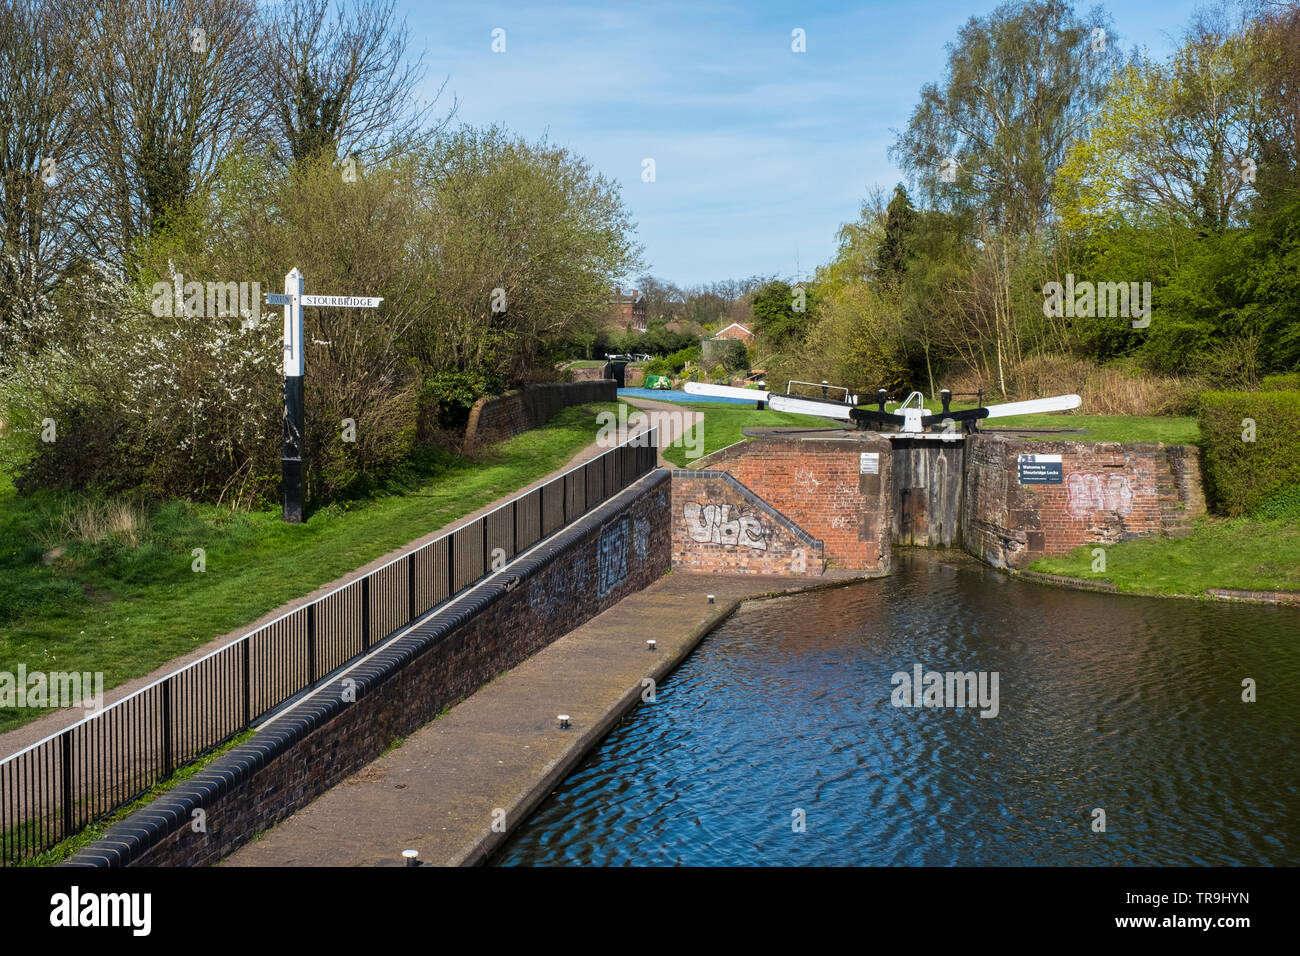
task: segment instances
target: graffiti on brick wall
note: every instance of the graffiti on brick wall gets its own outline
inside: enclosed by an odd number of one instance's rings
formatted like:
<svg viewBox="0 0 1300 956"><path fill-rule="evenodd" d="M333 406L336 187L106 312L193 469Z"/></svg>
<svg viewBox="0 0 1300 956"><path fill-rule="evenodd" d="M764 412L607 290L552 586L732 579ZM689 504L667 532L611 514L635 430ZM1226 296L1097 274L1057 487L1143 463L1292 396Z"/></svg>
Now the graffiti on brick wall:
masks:
<svg viewBox="0 0 1300 956"><path fill-rule="evenodd" d="M613 590L627 577L628 569L629 519L625 516L604 529L599 540L597 552L598 584L599 594L603 597Z"/></svg>
<svg viewBox="0 0 1300 956"><path fill-rule="evenodd" d="M589 594L588 560L568 557L562 559L567 565L563 573L534 576L530 582L529 597L531 610L546 621L563 616L565 608L585 600Z"/></svg>
<svg viewBox="0 0 1300 956"><path fill-rule="evenodd" d="M1067 512L1072 518L1085 519L1097 511L1111 512L1124 516L1132 512L1135 495L1127 476L1116 474L1082 473L1075 472L1069 475L1066 481L1068 496L1066 507Z"/></svg>
<svg viewBox="0 0 1300 956"><path fill-rule="evenodd" d="M816 479L814 474L811 469L800 469L796 468L793 484L794 491L798 494L805 495L809 495L814 494L821 482Z"/></svg>
<svg viewBox="0 0 1300 956"><path fill-rule="evenodd" d="M648 520L637 516L633 521L633 526L632 530L634 547L638 563L644 563L648 560L649 550L649 539L650 525Z"/></svg>
<svg viewBox="0 0 1300 956"><path fill-rule="evenodd" d="M695 542L747 547L756 550L766 550L771 532L767 525L751 510L732 507L727 504L688 502L683 508L683 516L690 536Z"/></svg>

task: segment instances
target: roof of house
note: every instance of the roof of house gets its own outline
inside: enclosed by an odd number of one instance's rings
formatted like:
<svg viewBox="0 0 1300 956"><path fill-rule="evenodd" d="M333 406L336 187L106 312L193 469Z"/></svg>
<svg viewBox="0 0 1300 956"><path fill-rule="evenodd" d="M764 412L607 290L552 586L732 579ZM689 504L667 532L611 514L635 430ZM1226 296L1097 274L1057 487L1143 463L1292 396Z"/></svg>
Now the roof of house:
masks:
<svg viewBox="0 0 1300 956"><path fill-rule="evenodd" d="M717 333L716 333L714 337L718 336L732 328L738 328L747 334L753 335L753 333L741 324L737 323L732 323Z"/></svg>

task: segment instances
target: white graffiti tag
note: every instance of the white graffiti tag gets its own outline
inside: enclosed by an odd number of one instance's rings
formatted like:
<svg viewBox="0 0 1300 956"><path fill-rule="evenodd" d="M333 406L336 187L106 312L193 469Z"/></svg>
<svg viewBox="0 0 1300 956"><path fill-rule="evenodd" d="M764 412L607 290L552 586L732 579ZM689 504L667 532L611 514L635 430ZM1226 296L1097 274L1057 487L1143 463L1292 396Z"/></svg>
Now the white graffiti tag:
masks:
<svg viewBox="0 0 1300 956"><path fill-rule="evenodd" d="M1066 509L1071 518L1086 519L1098 511L1112 512L1121 515L1128 515L1133 509L1134 493L1126 476L1115 474L1071 473L1066 482L1068 497Z"/></svg>
<svg viewBox="0 0 1300 956"><path fill-rule="evenodd" d="M748 547L752 549L767 550L768 528L751 510L738 510L733 516L731 506L726 504L706 504L688 501L683 510L683 517L692 540L697 542Z"/></svg>
<svg viewBox="0 0 1300 956"><path fill-rule="evenodd" d="M796 469L793 484L794 489L798 494L809 495L814 493L821 482L816 479L814 473L809 469Z"/></svg>

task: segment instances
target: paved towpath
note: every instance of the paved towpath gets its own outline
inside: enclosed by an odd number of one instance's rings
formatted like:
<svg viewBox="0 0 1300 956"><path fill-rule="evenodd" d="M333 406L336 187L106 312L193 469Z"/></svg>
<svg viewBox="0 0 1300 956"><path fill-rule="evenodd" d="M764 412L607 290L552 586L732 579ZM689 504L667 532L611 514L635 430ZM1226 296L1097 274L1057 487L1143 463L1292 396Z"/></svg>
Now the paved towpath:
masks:
<svg viewBox="0 0 1300 956"><path fill-rule="evenodd" d="M622 601L524 661L406 739L401 746L380 757L222 862L228 866L351 866L400 865L402 850L417 849L424 864L469 865L483 862L508 834L493 830L494 811L504 811L508 830L524 819L641 697L643 677L660 682L743 599L859 579L856 574L841 571L825 576L790 577L672 573ZM556 718L561 713L571 716L570 729L561 729ZM651 653L645 642L652 637L659 646Z"/></svg>

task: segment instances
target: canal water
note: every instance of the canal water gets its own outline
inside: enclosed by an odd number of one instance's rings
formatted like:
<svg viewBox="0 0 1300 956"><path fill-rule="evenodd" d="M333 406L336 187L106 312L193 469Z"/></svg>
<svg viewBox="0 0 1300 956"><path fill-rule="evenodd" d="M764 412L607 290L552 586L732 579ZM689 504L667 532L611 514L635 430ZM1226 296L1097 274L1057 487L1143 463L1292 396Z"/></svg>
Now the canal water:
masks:
<svg viewBox="0 0 1300 956"><path fill-rule="evenodd" d="M746 605L715 632L600 744L497 854L495 865L1247 865L1300 863L1300 765L1296 747L1300 702L1300 609L1127 597L1049 588L1010 578L952 553L896 551L897 572L889 578ZM968 683L928 680L929 671L983 674L986 706L949 707ZM932 706L899 706L919 664ZM1256 681L1256 702L1241 700L1246 678Z"/></svg>

